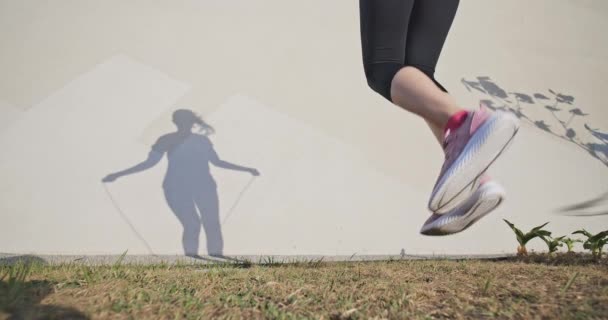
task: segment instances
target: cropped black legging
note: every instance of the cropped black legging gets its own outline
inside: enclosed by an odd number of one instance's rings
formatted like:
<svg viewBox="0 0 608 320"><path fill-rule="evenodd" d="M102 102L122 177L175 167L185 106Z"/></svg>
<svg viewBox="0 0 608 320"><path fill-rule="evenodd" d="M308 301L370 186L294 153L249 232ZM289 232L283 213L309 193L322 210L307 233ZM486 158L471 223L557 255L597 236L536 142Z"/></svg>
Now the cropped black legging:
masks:
<svg viewBox="0 0 608 320"><path fill-rule="evenodd" d="M364 69L368 84L375 91L391 101L390 91L392 79L399 70L407 65L417 68L431 78L441 90L446 91L444 87L434 79L435 68L441 51L459 4L459 0L360 0L360 22L362 49Z"/></svg>

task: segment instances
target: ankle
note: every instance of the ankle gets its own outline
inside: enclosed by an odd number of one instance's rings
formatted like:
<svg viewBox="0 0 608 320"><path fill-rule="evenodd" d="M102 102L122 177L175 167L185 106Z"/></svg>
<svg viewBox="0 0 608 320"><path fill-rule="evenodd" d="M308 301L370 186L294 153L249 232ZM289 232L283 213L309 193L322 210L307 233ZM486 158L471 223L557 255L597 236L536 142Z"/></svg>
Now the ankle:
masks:
<svg viewBox="0 0 608 320"><path fill-rule="evenodd" d="M444 127L444 135L449 129L449 131L453 131L457 129L463 124L466 119L468 115L468 111L464 110L461 110L451 115L446 124Z"/></svg>

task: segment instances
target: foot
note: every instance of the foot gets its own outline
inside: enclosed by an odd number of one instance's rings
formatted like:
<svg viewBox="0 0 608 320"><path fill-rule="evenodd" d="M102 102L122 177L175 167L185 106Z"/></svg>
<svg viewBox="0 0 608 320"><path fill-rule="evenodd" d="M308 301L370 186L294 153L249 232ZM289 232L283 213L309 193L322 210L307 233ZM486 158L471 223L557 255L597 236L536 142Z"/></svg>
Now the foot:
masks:
<svg viewBox="0 0 608 320"><path fill-rule="evenodd" d="M490 112L482 103L478 111L470 111L462 124L452 131L447 130L444 142L445 161L430 198L428 205L429 209L436 214L445 214L458 206L461 202L470 197L478 188L478 179L496 159L500 156L510 143L520 127L517 120L511 113L499 112Z"/></svg>
<svg viewBox="0 0 608 320"><path fill-rule="evenodd" d="M420 232L425 235L446 235L458 233L466 229L499 206L505 197L505 191L499 184L491 180L488 175L483 174L480 179L479 186L469 199L447 213L443 214L439 214L433 213L429 219L423 225Z"/></svg>

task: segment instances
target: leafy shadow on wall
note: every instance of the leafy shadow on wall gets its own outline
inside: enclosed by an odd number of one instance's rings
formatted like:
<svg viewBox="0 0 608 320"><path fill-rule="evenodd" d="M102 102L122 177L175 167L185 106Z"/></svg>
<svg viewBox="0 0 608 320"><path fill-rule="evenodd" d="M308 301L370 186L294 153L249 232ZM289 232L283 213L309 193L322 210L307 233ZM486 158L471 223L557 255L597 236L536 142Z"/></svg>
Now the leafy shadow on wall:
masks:
<svg viewBox="0 0 608 320"><path fill-rule="evenodd" d="M591 199L587 200L571 205L563 207L558 211L562 214L570 216L575 216L586 217L593 216L608 215L608 192L605 193Z"/></svg>
<svg viewBox="0 0 608 320"><path fill-rule="evenodd" d="M598 128L588 123L591 115L575 104L575 97L549 89L545 92L526 93L522 92L511 92L504 89L489 77L485 76L480 76L473 80L461 79L461 82L469 92L474 92L482 95L482 102L492 109L510 112L522 121L562 141L576 146L608 168L608 130ZM608 202L608 191L588 200L559 209L562 214L580 216L587 216L608 215L608 211L601 210L597 211L598 207Z"/></svg>

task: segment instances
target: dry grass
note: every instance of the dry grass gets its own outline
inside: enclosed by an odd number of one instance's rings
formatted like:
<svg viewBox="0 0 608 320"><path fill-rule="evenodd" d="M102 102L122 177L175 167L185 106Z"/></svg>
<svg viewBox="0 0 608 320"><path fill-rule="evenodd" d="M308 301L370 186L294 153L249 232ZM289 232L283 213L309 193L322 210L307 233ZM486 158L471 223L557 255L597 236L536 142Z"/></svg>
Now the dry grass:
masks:
<svg viewBox="0 0 608 320"><path fill-rule="evenodd" d="M325 263L314 262L265 266L254 265L184 266L177 265L92 267L78 265L46 266L40 265L0 267L0 307L0 318L88 318L99 319L156 318L169 319L178 318L197 319L220 318L293 318L356 319L379 318L402 319L450 318L561 319L599 319L608 317L608 268L606 263L541 263L529 258L526 263L512 258L506 261L408 261Z"/></svg>

